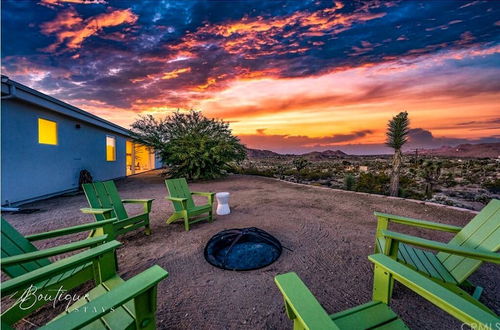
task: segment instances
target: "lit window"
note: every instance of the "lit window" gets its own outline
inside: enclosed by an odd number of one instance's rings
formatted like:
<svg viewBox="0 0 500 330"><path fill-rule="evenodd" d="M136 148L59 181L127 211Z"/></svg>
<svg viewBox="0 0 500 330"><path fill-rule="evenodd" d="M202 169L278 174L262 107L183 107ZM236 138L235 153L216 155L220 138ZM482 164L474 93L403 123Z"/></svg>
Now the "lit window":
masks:
<svg viewBox="0 0 500 330"><path fill-rule="evenodd" d="M116 144L115 137L110 136L106 136L106 160L109 161L115 161L116 159Z"/></svg>
<svg viewBox="0 0 500 330"><path fill-rule="evenodd" d="M58 145L57 144L57 124L56 122L40 118L38 120L38 140L40 144Z"/></svg>

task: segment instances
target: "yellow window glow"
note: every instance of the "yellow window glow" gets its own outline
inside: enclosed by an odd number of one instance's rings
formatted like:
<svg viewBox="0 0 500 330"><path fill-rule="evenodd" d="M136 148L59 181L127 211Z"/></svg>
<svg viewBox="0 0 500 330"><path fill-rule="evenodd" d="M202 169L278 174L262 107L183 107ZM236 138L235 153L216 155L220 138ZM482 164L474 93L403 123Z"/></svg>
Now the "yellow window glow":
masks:
<svg viewBox="0 0 500 330"><path fill-rule="evenodd" d="M40 144L44 144L57 145L57 124L56 122L40 118L38 120L38 140Z"/></svg>
<svg viewBox="0 0 500 330"><path fill-rule="evenodd" d="M106 136L106 160L109 161L115 161L116 159L116 149L115 144L116 146L115 137L110 136Z"/></svg>

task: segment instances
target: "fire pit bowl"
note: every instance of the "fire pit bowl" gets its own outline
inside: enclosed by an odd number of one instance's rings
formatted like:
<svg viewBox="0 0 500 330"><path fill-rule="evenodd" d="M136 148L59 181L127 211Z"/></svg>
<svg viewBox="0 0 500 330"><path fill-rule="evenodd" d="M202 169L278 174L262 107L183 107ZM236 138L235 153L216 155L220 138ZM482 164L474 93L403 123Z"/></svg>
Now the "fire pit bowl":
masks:
<svg viewBox="0 0 500 330"><path fill-rule="evenodd" d="M222 231L212 237L208 242L205 248L204 253L205 259L212 265L222 269L231 270L251 270L264 267L272 263L279 258L282 252L282 245L277 239L265 231L254 227L249 228L231 229Z"/></svg>

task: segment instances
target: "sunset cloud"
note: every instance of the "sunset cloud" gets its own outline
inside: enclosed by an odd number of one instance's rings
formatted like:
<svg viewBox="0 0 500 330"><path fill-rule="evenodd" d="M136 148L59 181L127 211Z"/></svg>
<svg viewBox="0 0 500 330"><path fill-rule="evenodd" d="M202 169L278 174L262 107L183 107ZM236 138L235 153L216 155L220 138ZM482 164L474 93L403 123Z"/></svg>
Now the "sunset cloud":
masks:
<svg viewBox="0 0 500 330"><path fill-rule="evenodd" d="M50 8L55 8L55 6L62 6L65 4L84 4L88 5L93 4L105 4L108 2L105 0L41 0L38 4L46 6Z"/></svg>
<svg viewBox="0 0 500 330"><path fill-rule="evenodd" d="M55 34L57 41L43 49L45 52L54 52L59 46L63 44L69 49L78 49L86 39L94 35L100 34L104 28L118 26L124 24L134 24L138 18L130 9L116 10L111 10L105 13L90 17L84 20L79 16L75 9L70 8L59 13L55 20L43 23L41 26L41 33L48 35Z"/></svg>
<svg viewBox="0 0 500 330"><path fill-rule="evenodd" d="M129 125L139 114L167 115L176 110L199 109L209 116L229 120L233 131L255 148L271 146L277 150L344 147L355 151L358 145L382 151L386 121L399 111L406 110L410 113L415 143L454 143L458 141L480 141L500 135L497 119L500 94L500 38L497 31L499 8L490 2L422 1L293 1L289 2L193 1L143 2L129 1L38 0L2 2L2 27L6 32L2 44L2 72L13 79L125 126Z"/></svg>

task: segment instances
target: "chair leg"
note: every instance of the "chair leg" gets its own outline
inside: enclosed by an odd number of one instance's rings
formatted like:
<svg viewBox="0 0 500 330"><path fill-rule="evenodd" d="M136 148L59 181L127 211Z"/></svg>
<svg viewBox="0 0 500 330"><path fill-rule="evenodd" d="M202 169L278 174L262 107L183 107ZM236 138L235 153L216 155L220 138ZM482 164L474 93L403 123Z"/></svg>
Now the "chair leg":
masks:
<svg viewBox="0 0 500 330"><path fill-rule="evenodd" d="M483 291L483 288L479 286L476 286L472 295L473 298L477 300L479 300L480 297Z"/></svg>
<svg viewBox="0 0 500 330"><path fill-rule="evenodd" d="M375 265L374 274L373 287L373 291L372 300L382 302L386 304L389 304L391 297L394 284L394 280L390 274L379 267Z"/></svg>
<svg viewBox="0 0 500 330"><path fill-rule="evenodd" d="M211 222L215 220L213 216L213 211L211 211L213 210L209 211L209 220L207 221Z"/></svg>
<svg viewBox="0 0 500 330"><path fill-rule="evenodd" d="M185 231L189 231L190 228L189 223L189 217L186 215L184 215L184 219Z"/></svg>
<svg viewBox="0 0 500 330"><path fill-rule="evenodd" d="M480 286L476 286L469 281L467 280L462 283L462 285L465 289L466 288L473 290L472 297L478 301L484 289Z"/></svg>
<svg viewBox="0 0 500 330"><path fill-rule="evenodd" d="M177 214L175 213L169 217L166 221L167 224L170 224L179 218Z"/></svg>
<svg viewBox="0 0 500 330"><path fill-rule="evenodd" d="M150 236L152 232L150 227L149 222L145 227L145 234L149 236L149 234Z"/></svg>

